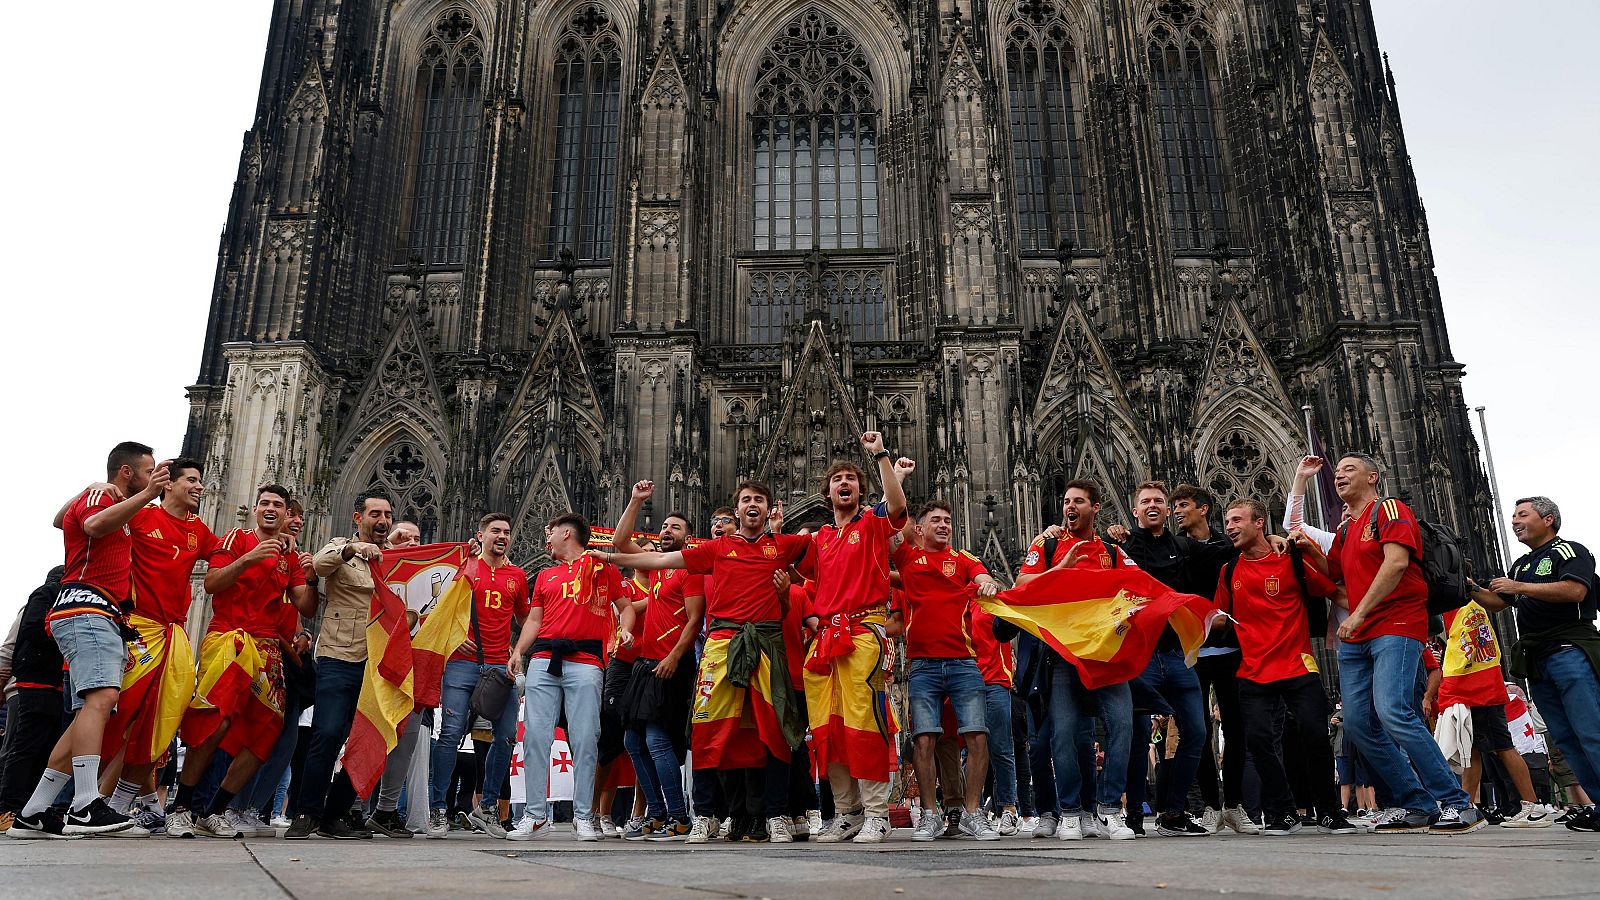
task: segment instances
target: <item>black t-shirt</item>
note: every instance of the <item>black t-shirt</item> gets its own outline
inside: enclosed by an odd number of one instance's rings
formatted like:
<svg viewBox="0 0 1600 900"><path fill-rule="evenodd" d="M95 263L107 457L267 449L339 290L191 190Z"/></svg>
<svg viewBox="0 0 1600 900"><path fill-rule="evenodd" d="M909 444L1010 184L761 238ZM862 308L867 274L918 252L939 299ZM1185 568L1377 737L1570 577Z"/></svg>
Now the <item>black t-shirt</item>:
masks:
<svg viewBox="0 0 1600 900"><path fill-rule="evenodd" d="M1203 593L1192 588L1187 577L1187 551L1192 542L1166 529L1158 537L1140 526L1131 529L1127 540L1121 545L1135 564L1159 581L1174 590L1187 593Z"/></svg>
<svg viewBox="0 0 1600 900"><path fill-rule="evenodd" d="M1571 580L1582 583L1588 590L1585 600L1578 604L1545 602L1522 595L1515 606L1519 631L1525 634L1535 633L1576 621L1594 621L1597 615L1595 583L1596 568L1593 555L1584 546L1557 537L1517 559L1511 567L1510 577L1517 581L1540 584Z"/></svg>

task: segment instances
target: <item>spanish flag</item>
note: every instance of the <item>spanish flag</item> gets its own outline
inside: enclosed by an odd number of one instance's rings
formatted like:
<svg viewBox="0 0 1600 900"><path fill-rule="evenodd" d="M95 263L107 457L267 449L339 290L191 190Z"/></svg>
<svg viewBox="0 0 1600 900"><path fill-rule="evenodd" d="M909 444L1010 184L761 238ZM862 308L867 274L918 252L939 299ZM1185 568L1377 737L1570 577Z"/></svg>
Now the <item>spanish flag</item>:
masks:
<svg viewBox="0 0 1600 900"><path fill-rule="evenodd" d="M101 758L112 759L126 744L125 765L139 765L157 762L167 752L188 708L196 686L196 665L192 645L182 624L159 622L138 613L128 615L128 623L139 637L128 645L130 657L123 679L120 697L105 730Z"/></svg>
<svg viewBox="0 0 1600 900"><path fill-rule="evenodd" d="M1203 597L1175 592L1142 571L1129 568L1050 570L1021 586L1004 591L994 597L974 597L981 608L1033 634L1075 665L1085 687L1092 689L1127 681L1143 672L1165 627L1171 626L1180 640L1191 667L1213 622L1224 615Z"/></svg>
<svg viewBox="0 0 1600 900"><path fill-rule="evenodd" d="M691 715L691 746L694 768L727 770L757 768L765 766L769 752L778 759L788 761L792 752L783 733L782 724L772 704L773 681L771 660L763 655L746 688L736 687L729 678L729 650L731 638L724 636L709 636L705 643Z"/></svg>
<svg viewBox="0 0 1600 900"><path fill-rule="evenodd" d="M463 573L470 560L465 543L425 545L385 551L380 564L383 570L382 582L402 598L407 609L417 614L421 622L412 638L414 702L417 707L430 708L439 706L444 667L449 658L469 637L473 588Z"/></svg>
<svg viewBox="0 0 1600 900"><path fill-rule="evenodd" d="M269 757L283 727L284 688L282 654L278 638L258 638L239 628L225 632L209 632L200 644L198 683L180 731L186 744L194 746L208 741L225 719L231 722L218 747L233 756L246 749L263 761Z"/></svg>
<svg viewBox="0 0 1600 900"><path fill-rule="evenodd" d="M343 765L360 797L367 798L380 781L388 752L398 744L397 728L415 709L412 646L405 602L385 581L382 563L370 562L375 586L366 633L368 656L356 713L343 755Z"/></svg>
<svg viewBox="0 0 1600 900"><path fill-rule="evenodd" d="M1442 680L1438 691L1437 708L1444 709L1459 703L1472 707L1504 705L1510 700L1501 670L1502 656L1497 638L1487 611L1474 600L1443 615L1446 627L1445 652L1441 666Z"/></svg>

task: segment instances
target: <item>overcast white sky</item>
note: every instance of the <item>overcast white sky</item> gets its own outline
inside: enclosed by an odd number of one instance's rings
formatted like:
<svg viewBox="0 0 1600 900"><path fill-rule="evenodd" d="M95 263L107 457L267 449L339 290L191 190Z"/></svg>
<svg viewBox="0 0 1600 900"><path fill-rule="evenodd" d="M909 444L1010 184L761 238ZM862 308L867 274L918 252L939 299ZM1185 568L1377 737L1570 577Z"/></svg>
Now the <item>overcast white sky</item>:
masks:
<svg viewBox="0 0 1600 900"><path fill-rule="evenodd" d="M13 575L0 597L0 628L62 553L50 516L70 492L102 476L105 453L117 440L139 439L170 455L179 449L188 413L184 390L196 377L218 246L240 147L257 99L270 0L170 0L153 16L145 4L99 0L74 6L72 40L13 40L11 79L2 103L8 138L0 148L0 224L12 274L2 290L15 343L2 357L6 417L16 429L0 451L14 488L3 534ZM1473 0L1376 0L1380 44L1392 57L1406 134L1427 208L1455 355L1467 368L1467 401L1488 406L1502 494L1548 493L1563 505L1569 538L1600 545L1600 492L1586 470L1596 437L1594 358L1600 350L1593 258L1600 243L1600 191L1593 160L1600 137L1592 58L1600 5L1588 0L1550 0L1530 6Z"/></svg>

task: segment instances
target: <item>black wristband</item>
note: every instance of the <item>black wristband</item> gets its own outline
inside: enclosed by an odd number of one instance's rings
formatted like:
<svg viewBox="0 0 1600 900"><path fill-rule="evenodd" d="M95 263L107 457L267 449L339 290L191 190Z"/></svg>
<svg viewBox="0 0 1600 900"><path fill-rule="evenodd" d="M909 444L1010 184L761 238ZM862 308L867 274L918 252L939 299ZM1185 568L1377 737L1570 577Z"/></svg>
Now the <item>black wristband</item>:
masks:
<svg viewBox="0 0 1600 900"><path fill-rule="evenodd" d="M872 459L875 461L888 458L891 454L886 450L881 450L873 453Z"/></svg>

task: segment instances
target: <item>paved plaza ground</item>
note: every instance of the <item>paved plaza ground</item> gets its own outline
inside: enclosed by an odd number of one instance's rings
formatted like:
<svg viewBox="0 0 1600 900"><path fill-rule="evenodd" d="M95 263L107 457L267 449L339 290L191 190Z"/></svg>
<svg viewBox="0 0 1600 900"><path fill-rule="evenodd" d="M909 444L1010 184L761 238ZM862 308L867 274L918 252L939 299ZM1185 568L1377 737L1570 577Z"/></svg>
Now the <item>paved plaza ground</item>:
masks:
<svg viewBox="0 0 1600 900"><path fill-rule="evenodd" d="M653 900L742 897L807 900L870 900L874 898L1082 898L1307 897L1368 898L1543 898L1600 896L1600 834L1573 833L1559 827L1539 830L1486 829L1466 836L1333 837L1310 832L1280 838L1227 836L1193 839L1152 837L1132 842L1030 840L913 842L902 828L887 845L707 845L576 843L562 830L530 844L475 838L351 841L88 839L70 842L25 842L0 838L0 896L15 898L205 897L226 900L269 898L431 897L584 897L593 900Z"/></svg>

